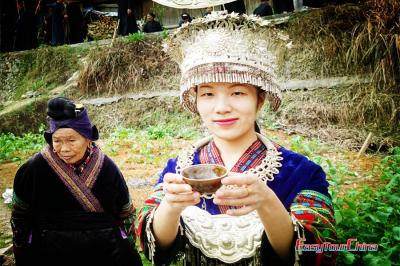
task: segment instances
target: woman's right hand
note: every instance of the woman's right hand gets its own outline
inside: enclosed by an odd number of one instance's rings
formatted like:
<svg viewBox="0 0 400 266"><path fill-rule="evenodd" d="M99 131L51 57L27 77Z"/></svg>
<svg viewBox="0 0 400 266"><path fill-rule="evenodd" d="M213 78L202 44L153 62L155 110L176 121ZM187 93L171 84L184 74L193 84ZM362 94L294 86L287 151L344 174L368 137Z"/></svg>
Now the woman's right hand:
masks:
<svg viewBox="0 0 400 266"><path fill-rule="evenodd" d="M153 222L153 231L158 244L160 247L167 248L171 246L177 236L180 220L181 213L186 207L197 204L200 200L200 196L199 192L193 192L192 187L184 182L182 176L176 174L168 173L164 175L163 188L165 195L157 209L155 210Z"/></svg>
<svg viewBox="0 0 400 266"><path fill-rule="evenodd" d="M164 182L163 187L165 195L164 200L172 209L179 212L183 211L186 207L194 205L200 202L200 193L192 190L192 187L184 182L182 176L177 174L167 173L164 177Z"/></svg>

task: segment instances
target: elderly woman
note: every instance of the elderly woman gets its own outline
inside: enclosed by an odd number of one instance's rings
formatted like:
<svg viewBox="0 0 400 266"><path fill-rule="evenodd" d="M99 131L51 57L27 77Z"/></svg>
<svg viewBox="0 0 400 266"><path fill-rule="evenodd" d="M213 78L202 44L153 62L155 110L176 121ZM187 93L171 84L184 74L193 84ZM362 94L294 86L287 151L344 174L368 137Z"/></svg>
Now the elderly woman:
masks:
<svg viewBox="0 0 400 266"><path fill-rule="evenodd" d="M169 160L158 181L153 195L146 201L138 216L137 233L146 255L156 264L167 264L174 260L180 261L185 265L299 265L333 264L336 254L326 251L319 253L301 251L303 244L319 244L336 241L334 214L325 174L320 166L310 161L304 156L288 150L260 134L256 121L256 114L262 110L263 103L268 102L271 110L277 110L281 101L280 91L274 76L271 34L261 20L252 17L212 13L208 17L195 20L179 29L170 39L167 47L175 60L179 63L182 72L181 87L181 100L184 107L199 116L211 135L201 140L182 152L177 158ZM223 186L212 195L201 194L185 182L181 174L185 168L197 164L222 164L231 172L222 181Z"/></svg>
<svg viewBox="0 0 400 266"><path fill-rule="evenodd" d="M141 265L141 260L135 248L132 236L134 234L133 225L135 210L130 198L127 186L121 173L112 160L101 151L95 143L99 136L97 129L91 124L86 109L63 97L59 97L48 101L49 130L43 133L48 145L41 151L20 167L15 177L12 216L11 222L14 236L13 240L16 265Z"/></svg>

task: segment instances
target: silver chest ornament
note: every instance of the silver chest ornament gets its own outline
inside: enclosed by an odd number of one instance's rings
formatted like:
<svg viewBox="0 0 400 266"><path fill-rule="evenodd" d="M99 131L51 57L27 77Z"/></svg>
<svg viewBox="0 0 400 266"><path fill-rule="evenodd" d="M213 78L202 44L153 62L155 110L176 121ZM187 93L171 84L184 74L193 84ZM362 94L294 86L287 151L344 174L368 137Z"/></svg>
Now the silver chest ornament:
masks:
<svg viewBox="0 0 400 266"><path fill-rule="evenodd" d="M254 211L246 215L236 217L224 214L212 215L206 211L194 206L189 206L183 211L182 216L185 226L185 234L191 244L195 247L201 250L204 255L210 258L218 259L225 263L234 263L242 259L253 257L261 244L261 240L264 229L262 224L256 212Z"/></svg>

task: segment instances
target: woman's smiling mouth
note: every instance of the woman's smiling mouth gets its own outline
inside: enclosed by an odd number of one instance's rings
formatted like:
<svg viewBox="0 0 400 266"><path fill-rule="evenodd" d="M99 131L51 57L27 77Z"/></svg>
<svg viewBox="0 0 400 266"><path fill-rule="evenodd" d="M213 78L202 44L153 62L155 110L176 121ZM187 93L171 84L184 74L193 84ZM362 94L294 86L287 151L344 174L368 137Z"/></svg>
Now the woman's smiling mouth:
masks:
<svg viewBox="0 0 400 266"><path fill-rule="evenodd" d="M228 126L233 125L237 121L240 119L236 118L232 118L228 119L225 119L213 120L213 122L220 126Z"/></svg>

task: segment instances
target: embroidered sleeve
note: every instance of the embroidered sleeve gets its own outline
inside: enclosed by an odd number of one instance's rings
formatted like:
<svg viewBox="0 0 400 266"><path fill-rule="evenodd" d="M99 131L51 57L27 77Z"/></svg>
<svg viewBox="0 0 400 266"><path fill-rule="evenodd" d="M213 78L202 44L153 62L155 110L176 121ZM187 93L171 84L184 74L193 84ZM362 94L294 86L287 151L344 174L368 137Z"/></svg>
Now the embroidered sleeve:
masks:
<svg viewBox="0 0 400 266"><path fill-rule="evenodd" d="M130 236L133 241L135 240L135 232L134 223L136 216L136 210L130 198L129 197L129 201L123 206L119 216L120 219L124 230L128 236Z"/></svg>
<svg viewBox="0 0 400 266"><path fill-rule="evenodd" d="M117 196L115 200L119 222L120 229L124 231L121 231L121 233L124 234L124 232L131 242L135 242L136 238L135 233L135 228L134 224L136 216L136 210L129 193L129 190L126 183L123 175L120 171L118 167L107 157L107 159L111 166L111 170L114 175L114 179Z"/></svg>
<svg viewBox="0 0 400 266"><path fill-rule="evenodd" d="M337 239L335 227L334 211L330 198L324 194L311 190L303 190L299 193L298 193L290 207L291 214L300 222L304 229L305 236L303 240L297 240L296 245L297 250L303 244L322 244L326 242L336 243ZM328 251L317 252L313 251L303 251L300 257L301 263L303 265L334 265L337 253Z"/></svg>
<svg viewBox="0 0 400 266"><path fill-rule="evenodd" d="M164 196L162 185L162 183L160 183L156 185L152 194L148 199L146 199L141 209L139 210L136 221L136 234L138 237L139 243L142 250L144 249L144 244L145 246L144 240L143 238L144 234L146 219L148 219L150 213L156 209Z"/></svg>
<svg viewBox="0 0 400 266"><path fill-rule="evenodd" d="M160 176L158 183L154 188L152 195L147 199L145 201L141 209L139 210L136 221L136 235L138 236L140 247L146 256L156 265L161 265L168 264L175 259L178 253L183 247L184 240L181 232L178 232L177 238L170 248L163 250L157 247L155 238L152 229L152 222L154 213L164 196L163 187L163 178L166 173L175 173L176 160L170 160Z"/></svg>

